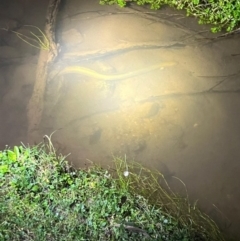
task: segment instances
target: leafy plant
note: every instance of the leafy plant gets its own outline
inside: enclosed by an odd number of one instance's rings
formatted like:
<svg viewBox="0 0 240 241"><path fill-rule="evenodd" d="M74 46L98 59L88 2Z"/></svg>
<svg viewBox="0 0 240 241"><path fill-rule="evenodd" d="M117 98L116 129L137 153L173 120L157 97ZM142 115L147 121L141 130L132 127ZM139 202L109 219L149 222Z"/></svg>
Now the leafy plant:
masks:
<svg viewBox="0 0 240 241"><path fill-rule="evenodd" d="M179 198L166 186L166 191L159 185L159 181L165 180L160 173L153 172L138 165L127 163L126 159L114 158L116 170L102 168L94 165L87 169L81 169L77 170L70 166L63 156L57 156L50 139L45 135L48 144L41 144L33 147L19 146L12 149L8 148L0 152L0 241L33 241L98 240L134 240L185 241L224 240L218 228L210 218L198 211L194 212L196 205L192 207L186 198Z"/></svg>
<svg viewBox="0 0 240 241"><path fill-rule="evenodd" d="M206 0L208 1L202 0L133 0L130 2L134 2L139 5L149 4L151 9L155 9L155 10L159 9L164 5L168 5L177 9L186 9L186 16L194 16L198 18L198 24L210 24L214 26L210 29L214 33L218 32L224 29L228 32L234 31L239 26L240 20L240 2L233 0ZM122 0L100 0L100 4L117 4L122 7L126 5L126 1Z"/></svg>

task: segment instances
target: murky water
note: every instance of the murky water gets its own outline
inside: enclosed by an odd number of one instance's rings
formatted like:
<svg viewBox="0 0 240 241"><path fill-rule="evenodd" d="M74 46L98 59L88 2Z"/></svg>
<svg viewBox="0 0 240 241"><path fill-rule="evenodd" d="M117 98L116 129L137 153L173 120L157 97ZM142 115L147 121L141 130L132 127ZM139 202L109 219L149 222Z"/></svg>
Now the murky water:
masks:
<svg viewBox="0 0 240 241"><path fill-rule="evenodd" d="M238 228L240 221L240 191L239 187L240 179L240 92L240 35L225 38L213 39L216 35L206 34L207 26L198 26L194 19L184 17L184 13L167 8L154 12L146 8L134 7L123 9L113 6L100 6L97 1L91 0L80 1L72 0L62 4L59 16L57 30L57 39L61 47L61 53L51 72L45 96L45 106L37 137L27 141L27 128L26 107L33 89L37 59L37 51L17 38L15 35L1 31L0 61L1 65L0 72L0 146L19 144L20 141L34 143L42 140L42 136L58 130L53 136L53 141L58 150L65 154L71 153L70 160L78 167L87 164L87 159L106 165L110 163L113 155L122 156L126 155L129 160L133 159L150 168L156 168L163 172L170 184L178 189L179 185L171 178L174 174L186 184L191 200L198 199L201 207L225 229L226 234L233 235L239 241L240 235ZM15 3L0 3L1 20L1 28L8 24L20 31L25 31L21 24L31 24L41 27L44 23L44 4L25 0ZM69 71L70 66L76 66L77 71ZM118 77L130 73L126 78Z"/></svg>

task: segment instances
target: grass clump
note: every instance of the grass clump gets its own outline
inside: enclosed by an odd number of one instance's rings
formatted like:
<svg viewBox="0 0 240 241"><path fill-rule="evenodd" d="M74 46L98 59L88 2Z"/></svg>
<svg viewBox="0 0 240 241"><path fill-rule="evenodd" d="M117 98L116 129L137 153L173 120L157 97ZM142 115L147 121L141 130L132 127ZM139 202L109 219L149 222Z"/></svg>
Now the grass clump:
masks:
<svg viewBox="0 0 240 241"><path fill-rule="evenodd" d="M201 214L200 223L195 217L199 212L192 216L193 210L187 202L187 210L180 199L172 193L161 188L155 174L134 164L130 165L118 158L115 159L116 171L106 170L95 165L85 170L77 170L71 167L62 155L57 156L50 142L47 148L45 143L32 147L20 146L13 149L8 148L0 152L0 241L6 241L38 241L111 240L135 240L184 241L223 240L217 226L208 217Z"/></svg>
<svg viewBox="0 0 240 241"><path fill-rule="evenodd" d="M11 30L7 28L0 28L0 30L2 30L16 34L17 37L27 44L33 47L38 49L43 50L49 51L50 49L50 43L45 33L39 28L35 26L31 25L24 25L24 27L33 29L38 33L33 33L35 32L29 30L29 36L28 36L17 31Z"/></svg>
<svg viewBox="0 0 240 241"><path fill-rule="evenodd" d="M240 31L238 27L240 22L240 2L235 0L100 0L100 4L117 4L121 7L125 7L128 2L136 2L136 4L141 5L147 4L151 6L149 7L156 10L159 9L164 5L168 5L175 8L179 10L182 9L186 10L187 16L194 16L198 18L198 24L212 24L213 26L210 30L215 33L220 31L224 29L228 32L236 31Z"/></svg>

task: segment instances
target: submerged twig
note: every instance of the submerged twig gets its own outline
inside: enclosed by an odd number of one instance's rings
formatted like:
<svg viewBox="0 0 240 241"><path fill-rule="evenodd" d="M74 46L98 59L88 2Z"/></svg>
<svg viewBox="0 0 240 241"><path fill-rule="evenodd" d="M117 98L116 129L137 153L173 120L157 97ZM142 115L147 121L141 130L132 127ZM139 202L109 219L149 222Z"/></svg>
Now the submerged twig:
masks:
<svg viewBox="0 0 240 241"><path fill-rule="evenodd" d="M113 225L116 227L120 227L122 226L126 229L133 232L143 233L146 237L150 238L149 234L144 230L140 228L134 226L122 224L117 224Z"/></svg>

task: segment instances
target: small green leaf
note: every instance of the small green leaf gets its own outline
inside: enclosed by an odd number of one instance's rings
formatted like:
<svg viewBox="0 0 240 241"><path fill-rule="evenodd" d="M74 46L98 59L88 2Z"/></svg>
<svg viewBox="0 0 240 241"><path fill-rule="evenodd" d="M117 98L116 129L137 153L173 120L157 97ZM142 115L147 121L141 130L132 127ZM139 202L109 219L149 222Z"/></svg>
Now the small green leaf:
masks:
<svg viewBox="0 0 240 241"><path fill-rule="evenodd" d="M16 156L15 152L11 151L12 150L7 150L8 159L13 162L15 162L17 160L17 156Z"/></svg>
<svg viewBox="0 0 240 241"><path fill-rule="evenodd" d="M31 189L34 193L35 192L39 190L39 186L38 185L34 185Z"/></svg>
<svg viewBox="0 0 240 241"><path fill-rule="evenodd" d="M17 161L19 158L19 148L16 146L14 146L14 152L16 156Z"/></svg>
<svg viewBox="0 0 240 241"><path fill-rule="evenodd" d="M3 174L7 173L9 170L8 165L1 165L0 168L0 173Z"/></svg>

